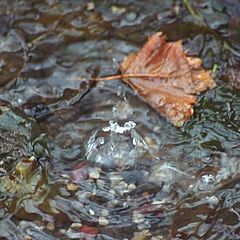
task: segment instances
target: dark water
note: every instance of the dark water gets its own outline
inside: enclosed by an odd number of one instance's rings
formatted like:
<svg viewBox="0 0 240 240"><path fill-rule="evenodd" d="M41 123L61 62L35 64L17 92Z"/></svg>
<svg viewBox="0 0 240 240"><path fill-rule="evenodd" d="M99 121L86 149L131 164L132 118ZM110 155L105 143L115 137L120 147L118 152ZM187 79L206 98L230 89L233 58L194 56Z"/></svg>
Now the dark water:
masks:
<svg viewBox="0 0 240 240"><path fill-rule="evenodd" d="M150 1L119 0L90 2L77 0L11 1L0 0L0 83L1 87L0 126L0 207L0 239L132 239L136 240L151 239L192 239L226 240L240 239L240 129L240 93L238 89L240 82L239 62L240 58L240 4L238 0L194 1ZM136 96L133 91L120 81L90 83L87 79L93 76L105 76L117 73L118 66L129 53L139 50L149 35L158 31L164 32L169 40L183 40L185 50L191 55L201 57L204 67L213 71L218 87L200 96L193 118L180 129L175 128ZM79 76L87 78L81 81L72 79Z"/></svg>

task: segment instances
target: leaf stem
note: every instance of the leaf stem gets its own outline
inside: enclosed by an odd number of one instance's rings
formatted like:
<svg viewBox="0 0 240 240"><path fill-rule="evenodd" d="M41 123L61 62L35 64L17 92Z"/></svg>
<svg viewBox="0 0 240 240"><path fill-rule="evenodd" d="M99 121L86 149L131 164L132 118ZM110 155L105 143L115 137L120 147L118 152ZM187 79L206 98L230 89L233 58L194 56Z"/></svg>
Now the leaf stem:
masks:
<svg viewBox="0 0 240 240"><path fill-rule="evenodd" d="M109 81L118 79L135 78L156 78L161 79L168 78L168 76L164 75L166 76L162 75L162 76L158 74L138 74L131 73L127 74L121 74L109 76L103 77L99 77L88 79L91 81ZM71 78L69 79L76 80L86 80L89 78L80 77L76 77L78 78Z"/></svg>

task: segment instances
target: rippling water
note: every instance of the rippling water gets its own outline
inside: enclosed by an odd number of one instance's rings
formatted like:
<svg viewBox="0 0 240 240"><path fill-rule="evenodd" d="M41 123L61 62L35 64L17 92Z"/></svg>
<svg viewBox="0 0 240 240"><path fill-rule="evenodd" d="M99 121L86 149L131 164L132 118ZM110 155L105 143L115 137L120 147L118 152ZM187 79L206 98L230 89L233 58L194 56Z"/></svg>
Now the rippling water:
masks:
<svg viewBox="0 0 240 240"><path fill-rule="evenodd" d="M240 5L238 1L148 1L101 1L97 2L53 0L32 1L0 1L0 83L1 87L0 126L0 191L0 239L153 239L227 239L240 239L240 205L239 164L240 117L239 71L240 49L239 41ZM193 118L181 128L175 128L146 104L130 89L120 81L90 83L87 78L116 74L119 65L127 54L139 50L149 35L162 30L170 40L182 39L188 54L201 57L204 67L213 70L217 87L200 96ZM85 80L72 80L83 76Z"/></svg>

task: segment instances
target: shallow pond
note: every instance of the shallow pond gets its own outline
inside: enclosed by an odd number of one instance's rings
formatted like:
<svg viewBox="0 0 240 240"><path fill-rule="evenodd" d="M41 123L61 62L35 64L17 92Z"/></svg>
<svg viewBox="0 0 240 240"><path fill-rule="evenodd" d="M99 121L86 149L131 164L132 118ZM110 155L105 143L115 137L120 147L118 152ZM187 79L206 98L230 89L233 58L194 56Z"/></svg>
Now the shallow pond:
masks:
<svg viewBox="0 0 240 240"><path fill-rule="evenodd" d="M240 72L239 68L240 54L240 4L238 0L190 1L153 0L145 1L123 0L102 1L52 0L6 1L0 0L0 7L0 134L0 239L42 239L153 239L192 239L226 240L240 239L240 102ZM213 71L217 87L199 96L194 115L181 129L174 127L146 104L127 86L119 80L95 83L87 80L94 76L106 76L116 74L120 63L129 53L138 51L149 36L158 31L164 32L169 40L182 39L185 50L189 55L201 57L204 67ZM73 80L83 76L86 80Z"/></svg>

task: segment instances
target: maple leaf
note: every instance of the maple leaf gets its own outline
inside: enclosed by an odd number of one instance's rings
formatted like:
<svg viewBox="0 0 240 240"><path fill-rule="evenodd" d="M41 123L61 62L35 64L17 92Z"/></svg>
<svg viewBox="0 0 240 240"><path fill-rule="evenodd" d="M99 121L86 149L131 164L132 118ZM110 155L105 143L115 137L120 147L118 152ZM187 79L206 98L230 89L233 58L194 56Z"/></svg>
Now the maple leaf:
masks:
<svg viewBox="0 0 240 240"><path fill-rule="evenodd" d="M182 43L181 41L171 42L167 42L164 35L160 32L151 36L139 52L130 54L123 62L120 67L121 75L93 78L92 80L98 81L105 80L112 80L118 78L122 79L127 84L146 102L169 120L174 125L179 127L192 116L193 112L194 112L193 107L196 102L196 95L208 89L215 87L216 85L210 75L210 71L204 70L201 66L201 59L194 57L187 57L183 50Z"/></svg>
<svg viewBox="0 0 240 240"><path fill-rule="evenodd" d="M173 42L167 42L163 34L161 33L156 33L150 37L143 47L138 53L130 54L123 62L120 69L123 75L122 80L130 86L150 105L160 113L165 116L176 126L182 126L185 121L188 120L193 113L193 106L196 102L195 94L199 94L209 88L215 87L215 83L210 75L210 71L203 70L201 67L201 60L198 58L187 57L183 50L181 41ZM132 74L132 77L127 76Z"/></svg>

